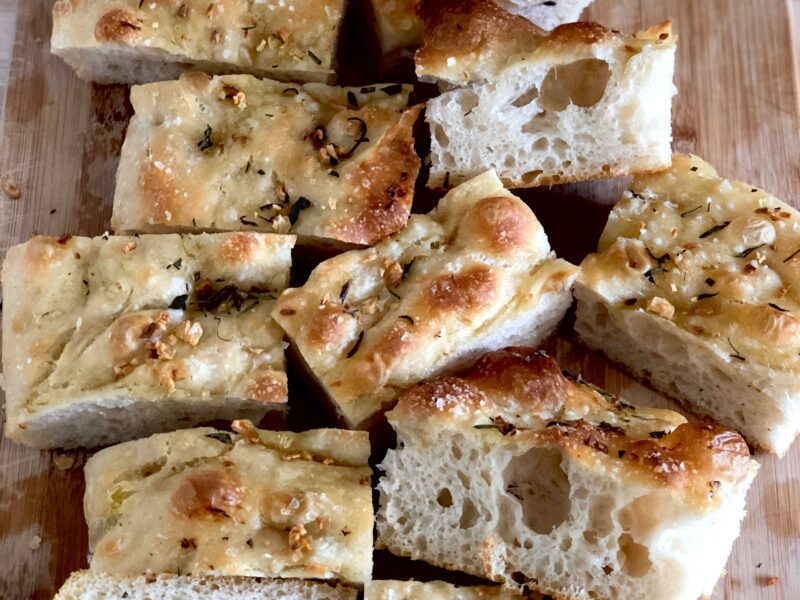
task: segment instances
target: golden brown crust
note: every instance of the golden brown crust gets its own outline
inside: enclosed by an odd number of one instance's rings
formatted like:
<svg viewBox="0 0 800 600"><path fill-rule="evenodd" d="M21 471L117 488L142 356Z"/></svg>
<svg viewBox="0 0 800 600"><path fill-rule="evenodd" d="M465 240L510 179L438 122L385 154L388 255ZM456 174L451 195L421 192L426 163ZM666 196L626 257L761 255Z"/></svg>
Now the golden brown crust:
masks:
<svg viewBox="0 0 800 600"><path fill-rule="evenodd" d="M419 75L433 74L458 64L459 69L471 79L470 72L481 69L479 62L484 61L494 61L497 56L507 57L520 52L531 52L547 33L523 17L509 13L490 0L441 0L424 3L418 12L425 25L424 43L415 56Z"/></svg>
<svg viewBox="0 0 800 600"><path fill-rule="evenodd" d="M116 9L104 14L96 23L94 33L96 40L100 42L108 42L131 43L136 40L141 29L141 21L133 14L128 11L120 9Z"/></svg>
<svg viewBox="0 0 800 600"><path fill-rule="evenodd" d="M420 161L414 148L413 127L423 106L406 107L411 87L398 84L342 88L311 84L297 87L247 76L210 77L202 73L186 73L177 81L133 87L132 100L136 113L130 125L122 153L112 224L117 231L131 232L208 231L261 231L273 233L297 233L303 240L325 238L345 243L371 245L402 229L409 217Z"/></svg>
<svg viewBox="0 0 800 600"><path fill-rule="evenodd" d="M422 313L436 313L444 311L460 312L464 311L468 313L474 312L485 306L494 302L498 284L493 271L483 266L476 266L465 270L458 274L444 275L437 277L426 287L424 304L421 308Z"/></svg>
<svg viewBox="0 0 800 600"><path fill-rule="evenodd" d="M410 214L415 185L421 162L414 148L413 126L425 105L417 105L403 112L402 116L386 133L372 155L362 162L353 183L353 198L360 207L355 210L355 215L342 220L338 226L340 240L357 244L372 245L397 232L405 225Z"/></svg>
<svg viewBox="0 0 800 600"><path fill-rule="evenodd" d="M395 409L388 415L391 423L402 428L417 427L438 429L444 426L517 438L521 443L562 448L578 460L600 465L611 472L619 468L654 484L689 490L700 500L713 496L721 482L736 482L746 477L750 467L750 453L743 437L716 424L690 423L672 411L637 408L574 377L565 376L555 361L544 352L528 348L509 348L484 355L475 365L458 376L435 380L420 385L401 396Z"/></svg>

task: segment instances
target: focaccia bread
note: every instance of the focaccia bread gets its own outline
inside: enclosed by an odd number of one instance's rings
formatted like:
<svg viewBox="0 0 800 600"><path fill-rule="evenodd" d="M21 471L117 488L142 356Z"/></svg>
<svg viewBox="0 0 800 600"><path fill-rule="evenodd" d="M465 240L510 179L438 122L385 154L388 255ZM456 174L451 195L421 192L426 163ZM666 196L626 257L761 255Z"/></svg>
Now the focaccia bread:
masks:
<svg viewBox="0 0 800 600"><path fill-rule="evenodd" d="M37 237L8 251L3 267L3 361L7 416L4 433L15 441L39 448L95 446L188 426L215 419L261 418L269 411L284 411L287 389L281 330L270 317L274 299L288 284L294 237L240 232L227 234L185 236L97 237Z"/></svg>
<svg viewBox="0 0 800 600"><path fill-rule="evenodd" d="M422 44L424 33L424 21L417 13L423 3L422 0L370 0L372 16L381 50L384 56L399 58L400 54L410 54L411 50ZM543 2L539 0L497 0L496 4L512 14L521 16L544 30L550 30L564 23L577 21L584 7L590 4L592 0L560 0L556 2Z"/></svg>
<svg viewBox="0 0 800 600"><path fill-rule="evenodd" d="M246 0L210 0L206 2L179 0L56 0L53 10L52 52L65 60L81 78L102 83L143 83L177 78L184 71L194 68L216 73L246 73L283 80L331 82L335 77L334 69L338 37L345 7L345 0L293 0L289 2L269 2Z"/></svg>
<svg viewBox="0 0 800 600"><path fill-rule="evenodd" d="M628 37L594 23L569 23L544 36L524 20L504 12L488 0L471 0L465 4L481 8L467 10L464 2L453 0L426 3L426 43L416 56L416 72L421 79L438 79L456 87L429 101L425 116L431 127L431 162L429 187L447 187L492 167L509 187L528 187L661 170L670 165L671 121L671 99L675 92L673 77L676 42L669 21Z"/></svg>
<svg viewBox="0 0 800 600"><path fill-rule="evenodd" d="M149 576L119 576L88 571L79 571L72 573L53 600L118 600L123 597L132 600L195 600L199 598L206 600L356 600L357 593L355 588L315 581L299 580L265 580L257 578L233 577L194 577L169 575Z"/></svg>
<svg viewBox="0 0 800 600"><path fill-rule="evenodd" d="M673 411L636 407L561 370L552 358L528 348L511 348L483 356L471 370L459 376L430 381L406 393L387 416L398 435L398 449L390 450L380 468L386 473L379 483L378 544L391 552L502 582L507 586L532 589L561 598L646 598L650 600L694 600L712 590L723 569L745 512L745 495L758 467L741 436L716 425L689 422Z"/></svg>
<svg viewBox="0 0 800 600"><path fill-rule="evenodd" d="M250 422L234 421L236 435L206 427L157 435L104 449L87 461L84 510L89 530L91 571L133 576L145 573L203 576L209 575L331 579L362 583L371 579L373 530L373 515L369 442L367 433L328 429L294 433L256 430Z"/></svg>
<svg viewBox="0 0 800 600"><path fill-rule="evenodd" d="M537 344L552 332L572 302L571 287L578 268L554 256L543 229L531 210L502 186L495 174L489 171L449 192L431 213L412 216L405 230L373 248L348 252L319 264L302 288L289 289L278 298L272 317L283 327L314 378L319 383L348 427L372 427L372 420L394 403L400 391L430 376L468 364L483 352L510 344Z"/></svg>
<svg viewBox="0 0 800 600"><path fill-rule="evenodd" d="M482 586L460 587L441 581L428 582L424 583L415 581L378 580L365 585L365 600L523 600L523 596L511 590L498 586ZM540 596L532 595L534 599Z"/></svg>
<svg viewBox="0 0 800 600"><path fill-rule="evenodd" d="M752 442L779 455L785 453L800 429L800 227L798 211L766 192L748 184L721 178L711 166L695 156L674 156L671 169L660 174L637 178L611 213L596 253L586 258L577 292L578 304L576 330L580 338L661 391L743 433Z"/></svg>
<svg viewBox="0 0 800 600"><path fill-rule="evenodd" d="M133 87L131 97L135 114L129 126L118 166L112 225L118 232L138 232L248 230L283 233L289 231L305 238L320 238L354 244L372 244L402 229L409 216L420 161L414 149L413 126L422 107L406 108L411 86L399 84L344 88L315 84L294 86L244 75L214 77L194 71L175 81Z"/></svg>

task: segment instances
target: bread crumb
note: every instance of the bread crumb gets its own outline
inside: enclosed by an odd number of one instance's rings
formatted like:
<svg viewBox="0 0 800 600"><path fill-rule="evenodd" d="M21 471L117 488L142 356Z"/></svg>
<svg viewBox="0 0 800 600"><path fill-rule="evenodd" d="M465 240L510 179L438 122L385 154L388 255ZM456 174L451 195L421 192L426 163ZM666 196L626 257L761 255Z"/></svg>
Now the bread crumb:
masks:
<svg viewBox="0 0 800 600"><path fill-rule="evenodd" d="M780 580L781 579L777 576L772 576L767 579L766 584L767 587L775 586Z"/></svg>
<svg viewBox="0 0 800 600"><path fill-rule="evenodd" d="M42 539L40 536L36 535L31 538L28 543L28 547L32 550L36 550L39 549L42 543Z"/></svg>
<svg viewBox="0 0 800 600"><path fill-rule="evenodd" d="M7 197L12 200L18 200L21 196L21 191L18 185L9 178L7 177L2 179L2 188Z"/></svg>
<svg viewBox="0 0 800 600"><path fill-rule="evenodd" d="M61 471L66 471L70 469L74 466L75 462L75 458L73 456L65 454L53 454L53 462L56 468Z"/></svg>

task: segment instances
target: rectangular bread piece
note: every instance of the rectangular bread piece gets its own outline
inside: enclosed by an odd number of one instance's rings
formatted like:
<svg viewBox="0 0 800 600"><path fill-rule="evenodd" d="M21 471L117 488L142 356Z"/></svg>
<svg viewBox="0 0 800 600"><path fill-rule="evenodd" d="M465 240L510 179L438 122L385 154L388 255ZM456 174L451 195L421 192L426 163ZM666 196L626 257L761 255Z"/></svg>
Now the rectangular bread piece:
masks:
<svg viewBox="0 0 800 600"><path fill-rule="evenodd" d="M209 428L181 430L121 444L100 451L87 462L84 510L88 526L92 572L131 576L147 573L165 574L334 579L360 584L372 578L373 514L369 442L367 433L328 429L295 433L258 430L248 421L234 421L234 434Z"/></svg>
<svg viewBox="0 0 800 600"><path fill-rule="evenodd" d="M404 53L407 57L422 43L424 35L424 21L417 13L423 0L370 0L372 17L382 53L385 57L398 57ZM497 0L496 4L510 13L522 16L544 30L551 30L562 24L577 21L584 8L590 4L592 0L560 0L556 2L543 2L539 0Z"/></svg>
<svg viewBox="0 0 800 600"><path fill-rule="evenodd" d="M487 172L450 191L430 214L412 215L406 230L370 249L347 252L319 264L303 287L290 289L279 297L272 315L284 330L348 427L371 428L372 420L394 404L400 391L428 377L469 364L483 352L510 344L536 344L552 333L572 302L571 287L578 268L554 256L544 230L529 207L502 187L494 172Z"/></svg>
<svg viewBox="0 0 800 600"><path fill-rule="evenodd" d="M797 290L800 279L800 212L766 192L745 183L724 179L709 165L695 156L676 155L668 172L636 178L611 213L596 253L586 258L576 292L578 300L576 331L583 342L628 368L636 376L689 407L741 432L750 442L782 456L800 431L800 299Z"/></svg>
<svg viewBox="0 0 800 600"><path fill-rule="evenodd" d="M267 579L236 577L196 577L169 575L149 576L122 576L86 571L73 572L53 600L118 600L123 597L132 600L196 600L200 598L207 600L356 600L357 592L355 588L315 581Z"/></svg>
<svg viewBox="0 0 800 600"><path fill-rule="evenodd" d="M646 598L650 600L694 600L712 590L723 569L745 513L745 496L758 468L741 436L716 425L689 422L673 411L635 407L563 371L548 355L525 348L511 348L483 356L474 367L459 376L430 381L406 393L387 416L398 435L398 449L390 450L380 467L385 473L379 484L378 545L398 554L502 582L507 586L532 589L561 598Z"/></svg>
<svg viewBox="0 0 800 600"><path fill-rule="evenodd" d="M509 589L498 586L482 586L460 587L441 581L426 582L386 580L377 580L366 584L364 600L521 600L525 597ZM531 596L536 599L538 594Z"/></svg>
<svg viewBox="0 0 800 600"><path fill-rule="evenodd" d="M56 0L53 10L52 52L65 60L81 78L102 83L143 83L177 78L185 70L199 69L215 73L246 73L283 80L332 82L335 77L334 69L339 32L345 9L345 0L293 0L289 2L253 2L249 0L219 0L206 2L177 0Z"/></svg>
<svg viewBox="0 0 800 600"><path fill-rule="evenodd" d="M244 230L299 234L301 241L325 239L332 243L372 244L402 229L409 217L420 161L414 149L413 126L422 107L406 108L412 86L396 84L343 88L317 84L295 86L245 75L211 77L201 72L185 73L179 80L133 87L131 97L135 113L128 128L117 173L112 225L117 232L221 231Z"/></svg>
<svg viewBox="0 0 800 600"><path fill-rule="evenodd" d="M425 114L431 128L431 170L428 185L436 188L460 182L493 167L508 187L532 187L579 180L618 176L664 169L670 165L672 83L676 42L669 21L628 37L593 23L571 23L544 34L525 20L503 11L488 0L468 0L477 8L465 13L461 2L445 0L426 4L426 42L416 55L416 71L419 78L441 80L453 88L430 100Z"/></svg>
<svg viewBox="0 0 800 600"><path fill-rule="evenodd" d="M6 435L15 441L38 448L102 445L218 419L250 418L259 421L268 411L285 410L287 387L281 330L270 317L274 299L288 284L294 237L242 232L225 234L189 236L172 235L131 237L36 237L8 251L3 267L3 366L6 396Z"/></svg>

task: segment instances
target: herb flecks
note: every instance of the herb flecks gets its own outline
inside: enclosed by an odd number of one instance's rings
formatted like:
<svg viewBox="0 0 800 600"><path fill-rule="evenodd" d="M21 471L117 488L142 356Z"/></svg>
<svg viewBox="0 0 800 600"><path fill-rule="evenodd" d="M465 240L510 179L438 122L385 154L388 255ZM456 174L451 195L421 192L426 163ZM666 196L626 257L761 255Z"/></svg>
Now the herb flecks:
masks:
<svg viewBox="0 0 800 600"><path fill-rule="evenodd" d="M726 221L722 223L714 226L701 234L698 238L703 239L712 235L715 233L724 229L730 224L730 221Z"/></svg>
<svg viewBox="0 0 800 600"><path fill-rule="evenodd" d="M182 294L175 297L170 304L168 308L175 310L186 310L187 303L189 296L188 294Z"/></svg>
<svg viewBox="0 0 800 600"><path fill-rule="evenodd" d="M306 197L300 196L296 202L290 208L288 217L291 225L295 224L299 218L301 211L302 211L312 206L312 203Z"/></svg>
<svg viewBox="0 0 800 600"><path fill-rule="evenodd" d="M213 146L213 141L212 137L213 131L210 125L207 125L204 131L201 139L197 145L200 151L205 151Z"/></svg>
<svg viewBox="0 0 800 600"><path fill-rule="evenodd" d="M739 352L733 344L730 338L727 338L727 341L730 346L734 352L733 354L730 354L730 357L743 362L746 361L745 357Z"/></svg>
<svg viewBox="0 0 800 600"><path fill-rule="evenodd" d="M682 213L680 213L680 217L683 218L693 213L702 208L702 205L698 205L698 206Z"/></svg>
<svg viewBox="0 0 800 600"><path fill-rule="evenodd" d="M790 312L786 309L785 309L774 303L769 303L768 305L772 308L780 312Z"/></svg>
<svg viewBox="0 0 800 600"><path fill-rule="evenodd" d="M749 256L753 252L761 248L767 244L762 243L762 244L755 246L747 248L741 252L735 255L736 258L745 258Z"/></svg>
<svg viewBox="0 0 800 600"><path fill-rule="evenodd" d="M351 359L355 355L359 348L363 340L364 336L364 331L362 330L359 334L357 339L353 347L347 352L346 357Z"/></svg>

